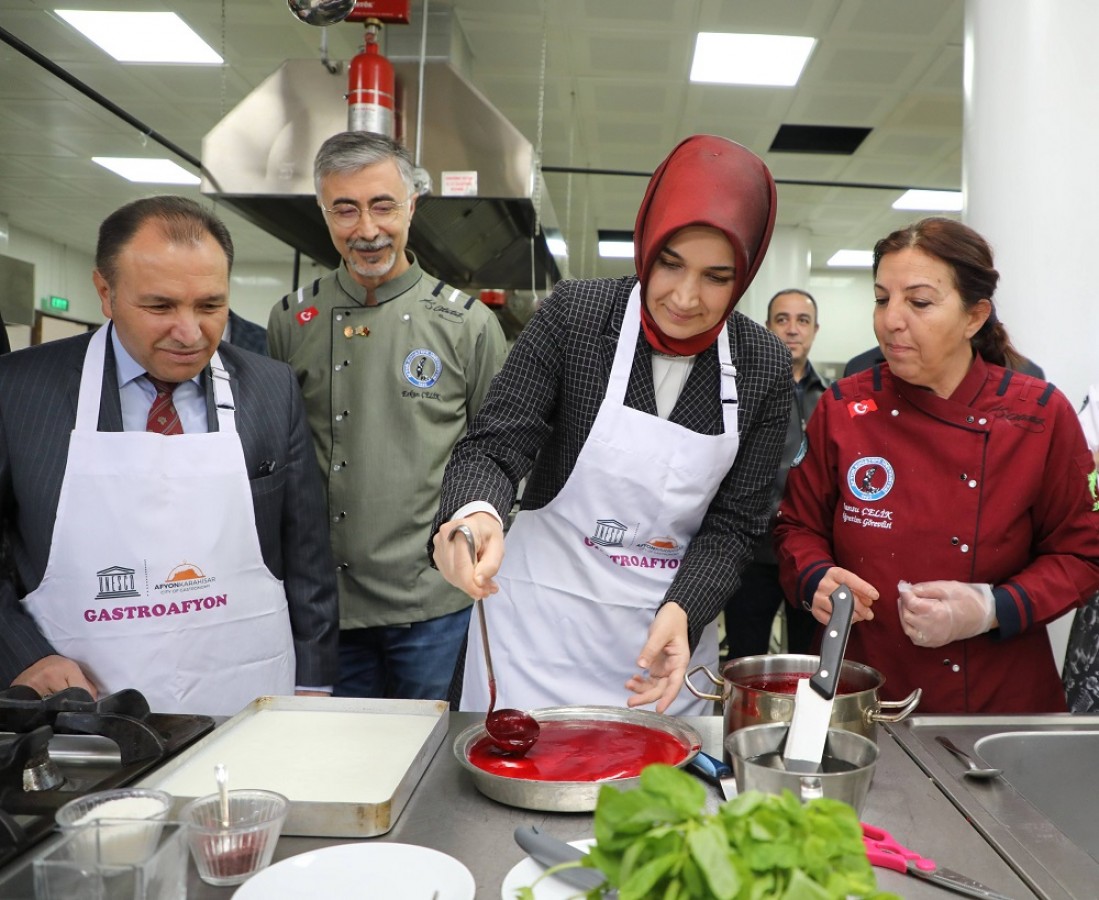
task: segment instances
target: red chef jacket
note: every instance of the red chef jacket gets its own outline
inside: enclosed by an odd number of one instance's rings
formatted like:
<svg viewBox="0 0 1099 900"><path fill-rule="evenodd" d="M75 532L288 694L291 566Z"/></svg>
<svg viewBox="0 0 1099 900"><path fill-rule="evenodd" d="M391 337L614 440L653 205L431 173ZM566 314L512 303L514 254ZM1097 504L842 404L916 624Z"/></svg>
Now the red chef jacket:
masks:
<svg viewBox="0 0 1099 900"><path fill-rule="evenodd" d="M895 378L885 364L839 381L823 395L807 430L809 450L801 464L791 470L775 533L781 580L788 599L799 604L811 598L826 570L836 564L864 578L880 592L872 620L853 627L846 656L878 669L886 678L883 697L898 700L919 686L924 692L920 711L1027 713L1066 710L1065 697L1044 625L1099 589L1099 518L1087 477L1095 469L1073 407L1052 384L985 363L979 356L949 400ZM897 581L952 580L993 585L999 629L936 649L916 647L901 629L897 607Z"/></svg>

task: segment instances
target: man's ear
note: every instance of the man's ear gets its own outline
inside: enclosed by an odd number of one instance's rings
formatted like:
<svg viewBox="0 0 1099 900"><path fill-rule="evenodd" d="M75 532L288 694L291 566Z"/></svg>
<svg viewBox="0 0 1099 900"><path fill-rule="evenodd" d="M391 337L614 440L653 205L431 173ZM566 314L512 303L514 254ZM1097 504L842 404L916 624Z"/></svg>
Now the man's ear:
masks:
<svg viewBox="0 0 1099 900"><path fill-rule="evenodd" d="M109 284L97 268L92 272L93 283L97 293L101 301L101 309L104 316L109 319L112 318L111 291Z"/></svg>

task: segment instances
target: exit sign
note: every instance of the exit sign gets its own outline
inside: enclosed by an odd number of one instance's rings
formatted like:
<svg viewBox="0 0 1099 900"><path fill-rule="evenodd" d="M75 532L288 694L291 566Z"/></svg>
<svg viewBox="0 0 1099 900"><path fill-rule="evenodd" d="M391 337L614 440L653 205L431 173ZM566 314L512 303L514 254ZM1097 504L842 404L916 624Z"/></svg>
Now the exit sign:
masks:
<svg viewBox="0 0 1099 900"><path fill-rule="evenodd" d="M69 310L70 302L67 298L56 296L51 296L43 300L43 307L47 310L57 312L64 312Z"/></svg>

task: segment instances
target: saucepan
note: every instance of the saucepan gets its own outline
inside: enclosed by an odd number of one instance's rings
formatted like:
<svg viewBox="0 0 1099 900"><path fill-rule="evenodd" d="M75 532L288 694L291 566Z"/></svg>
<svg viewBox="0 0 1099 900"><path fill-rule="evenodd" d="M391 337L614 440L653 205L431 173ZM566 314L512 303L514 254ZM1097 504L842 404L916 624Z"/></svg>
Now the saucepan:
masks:
<svg viewBox="0 0 1099 900"><path fill-rule="evenodd" d="M816 655L775 654L744 657L725 663L720 679L705 666L695 666L688 674L686 686L694 696L723 703L724 735L749 726L791 721L794 708L794 695L798 680L812 675L820 663ZM916 688L906 699L895 701L881 700L878 693L886 679L877 670L863 664L845 660L842 665L839 683L829 727L850 731L876 741L877 723L898 723L913 712L918 705L922 691ZM721 687L721 695L701 691L690 680L701 671L716 687Z"/></svg>
<svg viewBox="0 0 1099 900"><path fill-rule="evenodd" d="M603 706L561 706L530 711L541 727L540 739L524 757L495 756L485 742L491 743L482 721L467 728L456 737L453 748L457 760L470 774L477 790L495 801L524 809L564 812L593 812L601 786L609 784L624 791L638 785L641 761L647 756L641 747L662 748L668 763L681 768L695 758L703 743L697 730L680 719L645 710ZM550 780L548 773L554 757L566 755L577 778L600 771L605 776L583 780ZM569 730L575 739L570 743Z"/></svg>

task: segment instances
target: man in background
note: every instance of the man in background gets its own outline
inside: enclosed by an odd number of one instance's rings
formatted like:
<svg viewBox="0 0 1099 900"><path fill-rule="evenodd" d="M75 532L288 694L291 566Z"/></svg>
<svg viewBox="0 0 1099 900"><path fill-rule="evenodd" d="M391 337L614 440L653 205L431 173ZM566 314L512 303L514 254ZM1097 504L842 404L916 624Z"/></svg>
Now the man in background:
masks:
<svg viewBox="0 0 1099 900"><path fill-rule="evenodd" d="M224 223L192 200L165 195L136 201L110 214L100 227L93 280L108 324L92 333L29 348L0 358L0 534L12 556L0 578L0 684L26 684L44 696L74 685L96 695L133 687L143 692L154 711L231 715L264 694L324 693L336 679L336 604L323 501L299 390L288 366L219 344L227 314L233 244Z"/></svg>
<svg viewBox="0 0 1099 900"><path fill-rule="evenodd" d="M228 314L228 318L222 340L244 349L264 356L268 355L267 346L266 329L242 317L230 309Z"/></svg>
<svg viewBox="0 0 1099 900"><path fill-rule="evenodd" d="M334 244L344 261L338 270L283 298L272 310L267 328L271 356L291 363L302 388L319 464L327 486L329 522L340 597L340 677L335 689L338 696L445 699L467 625L472 600L431 567L426 551L443 472L455 443L463 436L507 352L502 329L488 307L424 272L406 245L417 199L411 159L406 149L386 136L364 132L345 132L329 138L318 151L314 168L317 197Z"/></svg>
<svg viewBox="0 0 1099 900"><path fill-rule="evenodd" d="M828 383L814 369L808 357L819 328L816 301L808 292L790 288L774 295L768 305L766 327L783 341L791 355L794 384L786 439L782 456L772 488L771 526L757 545L754 558L742 575L741 587L728 603L725 610L725 632L729 659L768 653L776 611L783 608L786 619L786 644L789 653L809 653L817 624L811 614L784 602L772 541L774 520L790 468L800 462L806 451L804 434L806 425Z"/></svg>

